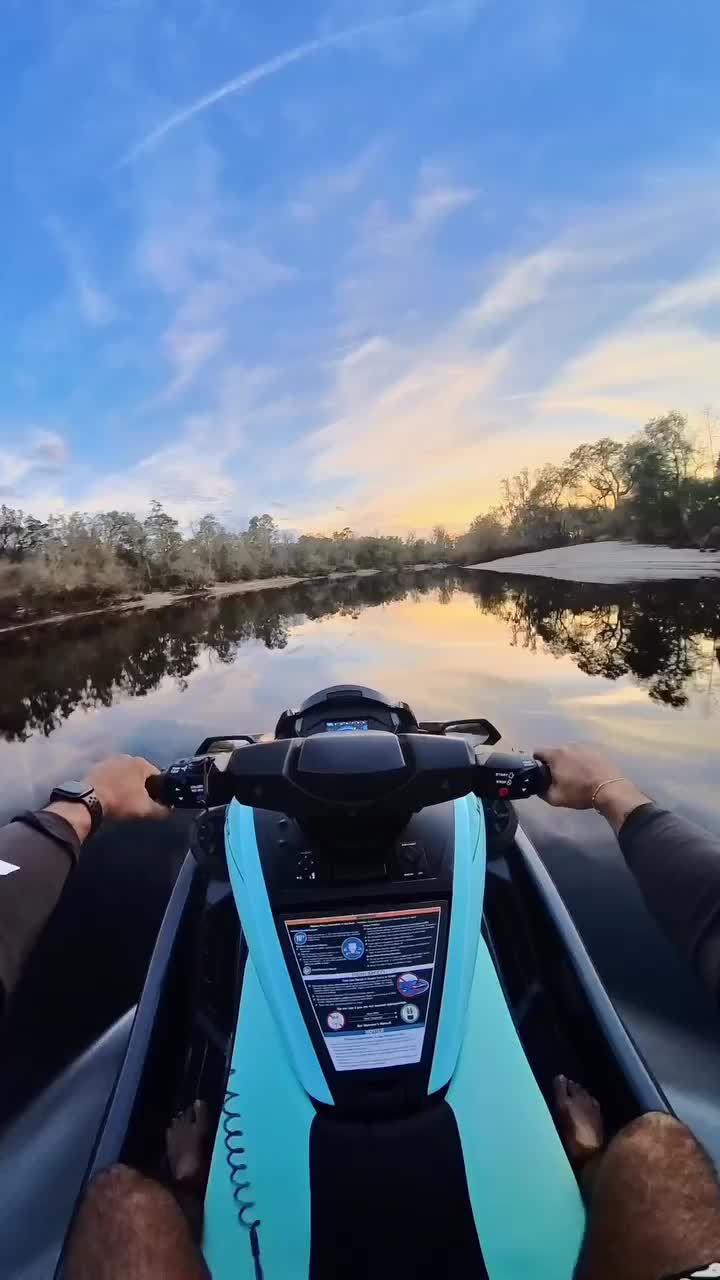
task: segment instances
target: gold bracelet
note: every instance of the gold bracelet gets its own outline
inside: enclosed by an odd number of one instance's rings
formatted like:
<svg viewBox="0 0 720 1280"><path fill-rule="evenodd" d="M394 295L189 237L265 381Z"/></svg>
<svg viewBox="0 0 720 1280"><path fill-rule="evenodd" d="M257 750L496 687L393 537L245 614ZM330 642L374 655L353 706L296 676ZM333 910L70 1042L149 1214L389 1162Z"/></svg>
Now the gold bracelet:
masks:
<svg viewBox="0 0 720 1280"><path fill-rule="evenodd" d="M596 799L599 793L603 788L618 782L625 782L626 780L623 776L618 776L602 781L596 788L593 794L591 802L593 809L596 809Z"/></svg>

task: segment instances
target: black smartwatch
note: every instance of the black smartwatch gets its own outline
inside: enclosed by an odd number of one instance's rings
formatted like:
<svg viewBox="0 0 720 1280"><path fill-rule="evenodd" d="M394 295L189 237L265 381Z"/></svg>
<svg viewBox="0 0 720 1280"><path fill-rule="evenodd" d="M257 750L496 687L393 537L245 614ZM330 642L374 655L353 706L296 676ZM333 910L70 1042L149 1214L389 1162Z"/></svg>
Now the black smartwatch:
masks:
<svg viewBox="0 0 720 1280"><path fill-rule="evenodd" d="M95 792L94 788L88 783L74 780L68 780L55 787L51 792L50 803L57 801L73 802L83 804L90 816L91 820L90 835L94 834L102 822L104 814L102 805Z"/></svg>

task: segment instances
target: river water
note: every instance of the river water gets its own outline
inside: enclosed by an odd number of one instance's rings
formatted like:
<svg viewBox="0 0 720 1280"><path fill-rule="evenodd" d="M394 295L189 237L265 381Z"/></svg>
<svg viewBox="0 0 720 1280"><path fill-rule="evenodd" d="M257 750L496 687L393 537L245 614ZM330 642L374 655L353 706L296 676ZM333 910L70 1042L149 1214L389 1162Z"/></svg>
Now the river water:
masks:
<svg viewBox="0 0 720 1280"><path fill-rule="evenodd" d="M144 754L161 765L192 749L208 734L271 731L279 712L325 684L362 682L410 702L419 719L486 716L500 728L506 746L532 747L578 739L600 744L652 796L720 833L719 747L720 707L720 585L707 582L657 583L628 587L586 586L464 570L344 579L212 600L181 603L153 612L103 616L1 637L0 755L4 813L46 798L49 781L81 775L91 761L118 750ZM521 815L562 891L605 982L676 1105L720 1152L720 1126L709 1103L720 1075L720 1041L710 1003L654 926L602 820L592 814L564 814L533 799Z"/></svg>

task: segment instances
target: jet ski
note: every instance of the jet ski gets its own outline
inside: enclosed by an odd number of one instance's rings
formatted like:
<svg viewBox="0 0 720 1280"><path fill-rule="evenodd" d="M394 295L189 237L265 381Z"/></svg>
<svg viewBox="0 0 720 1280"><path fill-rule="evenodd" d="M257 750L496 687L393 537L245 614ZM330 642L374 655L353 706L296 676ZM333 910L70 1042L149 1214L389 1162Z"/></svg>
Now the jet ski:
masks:
<svg viewBox="0 0 720 1280"><path fill-rule="evenodd" d="M456 1280L571 1280L584 1229L584 1205L552 1119L551 1082L560 1071L582 1081L600 1100L611 1132L647 1110L669 1111L667 1101L612 1005L541 859L519 823L514 804L548 789L548 768L526 754L498 752L499 732L487 719L418 723L410 707L364 686L334 686L280 716L274 736L215 735L147 784L153 798L196 812L187 853L164 919L139 1003L34 1103L3 1140L0 1161L17 1172L1 1273L10 1277L61 1277L68 1231L84 1188L94 1175L119 1160L158 1177L168 1123L178 1111L202 1097L209 1106L212 1158L204 1205L203 1251L212 1280L406 1280L449 1274Z"/></svg>

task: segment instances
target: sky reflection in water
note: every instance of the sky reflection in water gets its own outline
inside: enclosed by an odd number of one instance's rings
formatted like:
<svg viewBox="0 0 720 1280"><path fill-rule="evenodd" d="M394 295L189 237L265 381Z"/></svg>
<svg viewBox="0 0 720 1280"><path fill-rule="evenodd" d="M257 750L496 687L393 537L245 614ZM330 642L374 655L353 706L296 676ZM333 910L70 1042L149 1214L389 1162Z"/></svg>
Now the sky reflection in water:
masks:
<svg viewBox="0 0 720 1280"><path fill-rule="evenodd" d="M590 739L608 748L661 798L681 806L700 806L705 821L720 827L720 813L705 792L715 767L715 719L719 711L720 675L715 638L720 632L720 589L708 583L656 584L633 588L580 586L466 571L449 577L432 574L354 579L188 604L140 615L103 617L0 639L4 674L0 717L6 805L27 801L34 784L39 797L48 779L81 771L97 755L119 750L139 751L164 764L211 732L271 730L279 712L322 685L345 681L364 682L408 700L421 718L481 714L495 720L508 743L531 747L546 741Z"/></svg>

